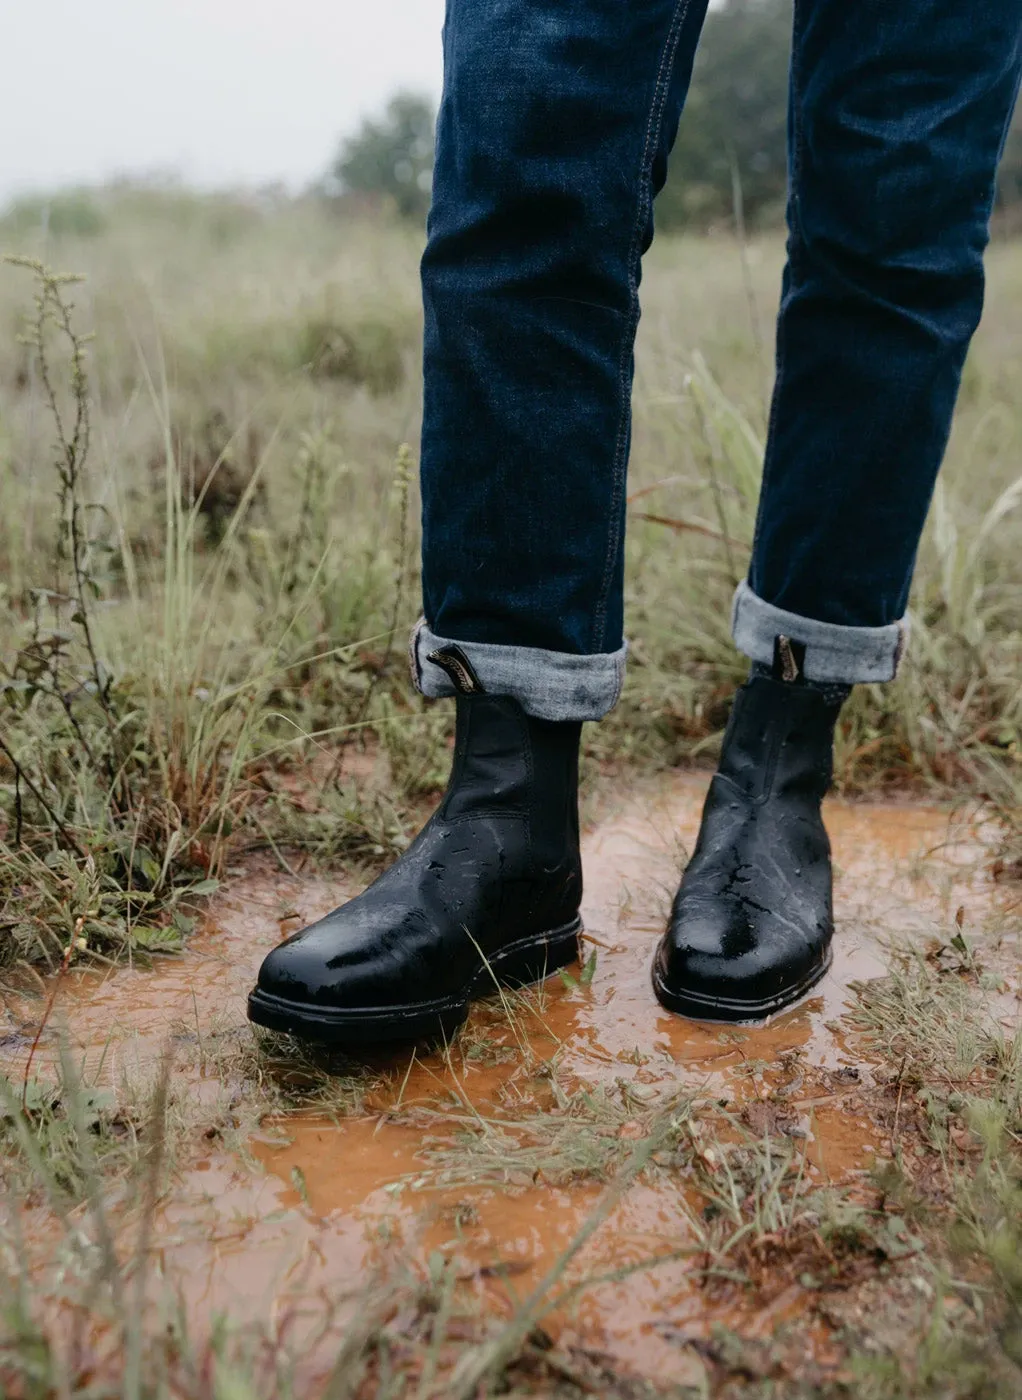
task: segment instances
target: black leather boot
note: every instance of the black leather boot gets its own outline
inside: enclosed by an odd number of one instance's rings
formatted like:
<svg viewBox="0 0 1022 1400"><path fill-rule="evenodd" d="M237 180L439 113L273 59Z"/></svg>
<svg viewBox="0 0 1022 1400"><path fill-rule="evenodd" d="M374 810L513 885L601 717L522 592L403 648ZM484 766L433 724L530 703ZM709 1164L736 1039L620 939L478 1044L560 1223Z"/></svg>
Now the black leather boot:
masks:
<svg viewBox="0 0 1022 1400"><path fill-rule="evenodd" d="M442 804L407 851L362 894L276 947L265 960L248 1004L249 1017L261 1025L307 1039L355 1048L375 1043L450 1034L467 1017L470 1000L493 993L498 984L519 985L541 979L577 958L582 887L577 800L579 725L529 718L515 700L483 693L464 653L452 646L429 658L446 668L459 689L453 770Z"/></svg>
<svg viewBox="0 0 1022 1400"><path fill-rule="evenodd" d="M833 926L830 846L819 808L832 780L833 732L840 706L815 688L757 674L739 690L725 736L719 767L707 796L697 845L675 898L668 927L653 961L653 986L658 999L667 1009L697 1019L749 1023L759 1022L797 1001L823 977L830 966Z"/></svg>

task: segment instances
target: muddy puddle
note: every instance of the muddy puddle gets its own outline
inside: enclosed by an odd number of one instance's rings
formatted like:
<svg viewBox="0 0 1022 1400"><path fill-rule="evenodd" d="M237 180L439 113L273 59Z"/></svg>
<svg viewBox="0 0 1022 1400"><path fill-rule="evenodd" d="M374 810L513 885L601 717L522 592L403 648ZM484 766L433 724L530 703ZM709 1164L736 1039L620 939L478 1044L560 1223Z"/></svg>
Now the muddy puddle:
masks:
<svg viewBox="0 0 1022 1400"><path fill-rule="evenodd" d="M181 1288L196 1320L226 1309L238 1320L297 1304L312 1310L353 1290L396 1247L428 1269L431 1258L454 1259L465 1288L496 1315L510 1314L568 1246L604 1193L600 1163L646 1131L652 1109L665 1099L711 1101L754 1134L786 1132L813 1182L855 1182L890 1145L863 1111L860 1089L874 1072L846 1022L850 983L883 975L885 939L949 939L959 919L980 928L992 901L985 853L975 834L934 806L829 802L826 816L835 851L838 928L833 971L810 999L762 1029L697 1025L661 1011L649 988L649 963L685 854L695 840L706 777L681 773L640 790L605 815L585 839L587 953L596 952L590 981L554 979L524 998L481 1006L449 1054L404 1052L378 1064L358 1114L309 1113L265 1120L236 1153L211 1131L206 1148L185 1155L157 1222L156 1247L166 1277ZM352 892L337 883L265 873L234 883L215 907L215 922L179 957L146 970L72 974L60 991L59 1016L82 1063L111 1077L150 1073L168 1042L175 1047L175 1091L194 1105L222 1105L238 1072L231 1055L247 1038L243 1006L260 960L272 945ZM716 1293L694 1278L699 1206L677 1174L640 1176L573 1262L567 1278L603 1277L544 1324L646 1376L682 1380L690 1359L677 1340L706 1336L717 1321L762 1337L804 1307L802 1290L787 1283L752 1306L737 1289ZM16 1078L41 1000L11 996L6 1009L7 1072ZM40 1070L55 1049L49 1031L39 1047ZM550 1129L550 1112L566 1126L560 1137Z"/></svg>

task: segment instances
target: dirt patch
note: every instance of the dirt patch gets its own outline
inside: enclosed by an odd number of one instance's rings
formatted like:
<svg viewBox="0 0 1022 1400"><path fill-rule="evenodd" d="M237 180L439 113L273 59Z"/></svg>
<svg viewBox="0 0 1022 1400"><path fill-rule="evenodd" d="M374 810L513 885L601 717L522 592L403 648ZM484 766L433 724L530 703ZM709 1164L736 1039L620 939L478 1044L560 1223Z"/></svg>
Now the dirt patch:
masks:
<svg viewBox="0 0 1022 1400"><path fill-rule="evenodd" d="M648 968L685 853L695 839L706 779L680 774L631 798L590 832L585 842L587 964L531 993L481 1005L447 1053L401 1051L359 1071L342 1064L342 1090L311 1111L244 1110L255 1077L315 1075L254 1041L244 1021L244 998L267 948L352 892L341 883L260 873L235 882L184 956L143 968L71 974L60 992L58 1014L39 1045L37 1069L52 1066L61 1022L88 1082L117 1084L153 1072L168 1041L174 1048L173 1096L192 1110L186 1145L154 1222L152 1247L161 1275L179 1289L192 1332L223 1311L237 1322L316 1311L374 1274L396 1250L427 1274L446 1269L482 1315L510 1319L583 1231L608 1189L643 1149L647 1156L603 1221L558 1273L559 1302L540 1321L562 1350L666 1386L734 1376L721 1335L742 1338L751 1378L791 1374L796 1361L748 1351L799 1323L798 1374L841 1375L838 1308L820 1301L920 1249L910 1225L875 1220L878 1192L868 1177L877 1160L895 1154L900 1130L889 1109L897 1067L881 1062L849 1025L850 987L886 973L885 938L944 948L966 927L982 928L994 909L984 847L942 809L920 805L828 803L827 819L836 852L838 929L833 972L808 1000L762 1029L701 1025L669 1016L652 998ZM27 990L7 996L1 1056L16 1083L44 1002ZM1017 1013L1012 977L998 974L1004 1024ZM337 1316L350 1327L355 1305Z"/></svg>

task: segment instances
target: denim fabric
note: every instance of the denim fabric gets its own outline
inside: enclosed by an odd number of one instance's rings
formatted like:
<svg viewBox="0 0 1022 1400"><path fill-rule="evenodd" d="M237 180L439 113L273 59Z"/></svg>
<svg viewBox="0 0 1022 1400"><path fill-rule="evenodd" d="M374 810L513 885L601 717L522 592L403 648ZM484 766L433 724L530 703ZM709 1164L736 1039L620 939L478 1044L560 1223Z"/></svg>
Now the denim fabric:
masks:
<svg viewBox="0 0 1022 1400"><path fill-rule="evenodd" d="M512 697L533 717L555 721L579 721L600 719L617 703L623 682L626 653L625 645L615 653L600 655L579 655L535 648L459 642L485 692ZM421 693L431 698L449 697L458 693L446 670L430 661L431 654L452 644L454 639L437 637L421 619L411 634L410 659L413 682Z"/></svg>
<svg viewBox="0 0 1022 1400"><path fill-rule="evenodd" d="M1022 0L797 0L790 92L788 252L777 332L777 373L749 585L760 598L793 613L844 626L883 628L904 614L920 535L946 444L965 355L984 302L983 263L996 171L1022 72Z"/></svg>
<svg viewBox="0 0 1022 1400"><path fill-rule="evenodd" d="M773 662L776 638L786 637L805 646L804 675L808 681L850 685L857 683L890 681L895 676L908 640L908 618L881 627L850 627L793 614L764 601L743 582L735 593L732 615L732 632L738 649L754 661L767 665Z"/></svg>
<svg viewBox="0 0 1022 1400"><path fill-rule="evenodd" d="M437 638L530 652L542 671L545 656L591 657L595 684L621 650L625 480L641 255L652 238L652 209L683 104L707 0L448 0L444 39L445 83L438 125L433 204L424 261L423 592L426 623ZM918 540L945 445L965 353L983 303L982 263L997 163L1022 71L1022 0L798 0L791 79L789 245L777 334L777 371L748 598L834 631L826 652L859 670L850 628L891 636L904 612ZM738 643L758 655L763 611Z"/></svg>
<svg viewBox="0 0 1022 1400"><path fill-rule="evenodd" d="M667 157L683 104L707 0L448 0L444 40L445 80L438 121L432 205L422 269L425 316L422 456L424 614L431 629L442 637L584 655L617 652L622 644L623 546L633 344L637 322L640 257L652 238L652 197L665 178Z"/></svg>

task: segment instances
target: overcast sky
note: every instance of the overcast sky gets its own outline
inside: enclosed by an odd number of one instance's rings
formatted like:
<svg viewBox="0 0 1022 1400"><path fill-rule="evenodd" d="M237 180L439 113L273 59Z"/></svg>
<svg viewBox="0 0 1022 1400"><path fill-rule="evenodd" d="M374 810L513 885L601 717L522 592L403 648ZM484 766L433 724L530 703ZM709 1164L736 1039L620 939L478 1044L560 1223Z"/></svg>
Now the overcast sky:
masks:
<svg viewBox="0 0 1022 1400"><path fill-rule="evenodd" d="M322 173L342 136L401 86L438 95L441 78L440 32L444 0L0 0L0 204L19 192L101 180L115 174L173 171L201 185L261 183L279 179L298 186Z"/></svg>

